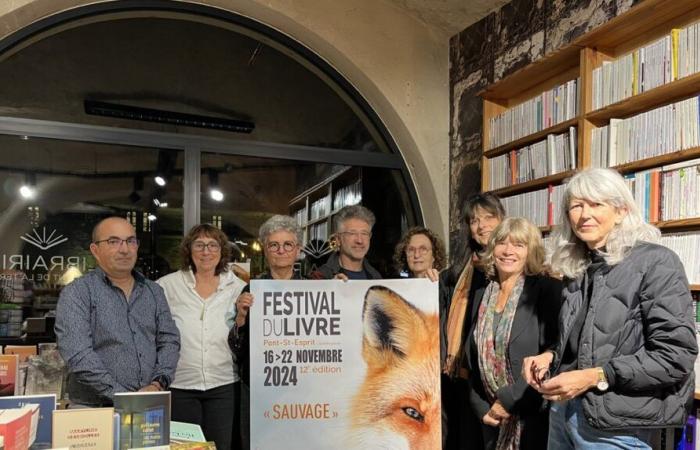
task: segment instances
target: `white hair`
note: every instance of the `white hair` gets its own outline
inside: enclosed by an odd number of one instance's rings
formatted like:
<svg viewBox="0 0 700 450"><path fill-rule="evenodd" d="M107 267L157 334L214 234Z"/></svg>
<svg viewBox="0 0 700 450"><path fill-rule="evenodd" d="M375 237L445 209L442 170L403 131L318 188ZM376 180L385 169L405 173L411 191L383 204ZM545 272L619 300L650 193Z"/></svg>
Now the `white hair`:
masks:
<svg viewBox="0 0 700 450"><path fill-rule="evenodd" d="M290 216L282 215L274 215L262 224L259 229L259 240L266 245L268 237L272 234L279 231L285 231L295 235L298 243L302 243L303 239L303 233L296 220Z"/></svg>
<svg viewBox="0 0 700 450"><path fill-rule="evenodd" d="M615 265L621 261L637 241L656 242L660 241L660 233L658 229L644 221L631 193L622 176L613 169L591 168L581 171L572 177L567 183L559 210L560 220L551 240L552 250L551 265L553 270L562 274L566 277L575 278L582 274L590 262L587 244L577 237L572 228L568 213L570 201L577 198L610 205L615 208L627 211L620 224L615 225L607 237L605 251L605 259L608 265Z"/></svg>

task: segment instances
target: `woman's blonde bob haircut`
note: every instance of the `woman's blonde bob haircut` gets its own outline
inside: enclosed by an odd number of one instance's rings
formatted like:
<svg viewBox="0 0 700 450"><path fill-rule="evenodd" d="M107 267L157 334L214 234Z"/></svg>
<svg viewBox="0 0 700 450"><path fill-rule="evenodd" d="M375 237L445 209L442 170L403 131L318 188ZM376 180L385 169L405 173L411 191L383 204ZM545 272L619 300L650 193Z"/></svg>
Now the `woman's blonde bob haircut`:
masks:
<svg viewBox="0 0 700 450"><path fill-rule="evenodd" d="M638 241L657 243L660 239L660 233L658 229L644 221L629 189L621 175L612 169L591 168L582 171L573 176L566 185L559 211L559 224L553 235L551 265L553 270L569 278L575 278L583 274L590 262L589 251L586 243L577 237L572 227L569 217L569 206L572 199L581 199L598 203L604 203L624 212L623 220L611 230L607 238L605 248L605 260L608 265L614 265L620 262Z"/></svg>
<svg viewBox="0 0 700 450"><path fill-rule="evenodd" d="M545 264L545 252L540 230L536 226L526 219L521 217L507 217L491 233L487 247L481 259L480 264L487 275L493 279L497 278L494 253L495 246L509 238L514 243L525 244L528 251L524 271L525 275L537 275L542 274L546 271Z"/></svg>

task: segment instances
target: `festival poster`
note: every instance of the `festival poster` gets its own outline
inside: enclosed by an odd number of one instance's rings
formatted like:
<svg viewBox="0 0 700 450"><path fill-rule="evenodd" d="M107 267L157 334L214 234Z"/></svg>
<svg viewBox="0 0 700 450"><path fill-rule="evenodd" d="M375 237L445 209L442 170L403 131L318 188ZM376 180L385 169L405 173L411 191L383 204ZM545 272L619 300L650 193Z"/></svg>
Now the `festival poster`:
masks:
<svg viewBox="0 0 700 450"><path fill-rule="evenodd" d="M255 450L341 448L348 449L386 448L397 449L439 449L441 445L441 426L438 295L438 285L426 279L343 281L338 280L306 281L253 280L250 288L255 300L250 315L251 448Z"/></svg>

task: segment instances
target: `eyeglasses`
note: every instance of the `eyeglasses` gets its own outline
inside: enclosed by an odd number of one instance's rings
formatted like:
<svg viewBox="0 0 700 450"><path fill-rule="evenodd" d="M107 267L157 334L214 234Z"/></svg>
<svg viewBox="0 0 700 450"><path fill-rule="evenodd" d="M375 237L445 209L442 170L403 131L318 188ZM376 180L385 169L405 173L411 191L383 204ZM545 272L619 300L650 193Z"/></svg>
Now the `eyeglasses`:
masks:
<svg viewBox="0 0 700 450"><path fill-rule="evenodd" d="M285 243L273 242L275 241L266 243L266 249L272 252L279 252L281 247L285 252L290 252L294 250L297 246L297 242L287 241L283 242Z"/></svg>
<svg viewBox="0 0 700 450"><path fill-rule="evenodd" d="M123 239L116 237L111 237L106 239L95 241L94 244L98 245L101 243L107 243L108 247L113 248L121 248L122 243L126 243L128 247L133 248L138 247L139 243L139 239L135 237L130 237Z"/></svg>
<svg viewBox="0 0 700 450"><path fill-rule="evenodd" d="M192 243L191 247L193 251L202 252L206 247L211 253L219 252L221 248L218 242L214 241L209 241L211 242L205 243L200 241L196 241Z"/></svg>
<svg viewBox="0 0 700 450"><path fill-rule="evenodd" d="M368 231L343 231L345 232L340 232L339 234L347 238L354 238L352 239L360 238L364 240L365 239L370 239L372 235L372 233Z"/></svg>
<svg viewBox="0 0 700 450"><path fill-rule="evenodd" d="M407 247L406 250L406 254L409 255L421 255L426 254L432 251L432 249L424 246L420 246L422 247Z"/></svg>

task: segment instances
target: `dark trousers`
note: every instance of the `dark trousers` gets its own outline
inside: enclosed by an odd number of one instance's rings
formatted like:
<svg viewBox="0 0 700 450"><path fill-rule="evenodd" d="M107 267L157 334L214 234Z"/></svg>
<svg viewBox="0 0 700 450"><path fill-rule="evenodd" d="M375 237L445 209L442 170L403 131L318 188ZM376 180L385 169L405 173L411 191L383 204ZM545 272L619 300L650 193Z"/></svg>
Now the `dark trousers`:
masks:
<svg viewBox="0 0 700 450"><path fill-rule="evenodd" d="M239 411L240 423L241 450L250 450L250 386L244 382L240 383L240 407Z"/></svg>
<svg viewBox="0 0 700 450"><path fill-rule="evenodd" d="M187 390L171 388L172 414L172 420L200 425L207 440L215 442L217 449L228 450L232 449L232 433L235 413L234 402L234 383L203 391L197 390Z"/></svg>
<svg viewBox="0 0 700 450"><path fill-rule="evenodd" d="M481 422L472 411L469 400L469 385L467 380L462 378L450 378L443 375L441 381L443 408L443 432L447 435L443 437L443 448L450 450L468 450L481 449L483 445L482 439Z"/></svg>

